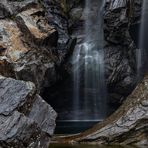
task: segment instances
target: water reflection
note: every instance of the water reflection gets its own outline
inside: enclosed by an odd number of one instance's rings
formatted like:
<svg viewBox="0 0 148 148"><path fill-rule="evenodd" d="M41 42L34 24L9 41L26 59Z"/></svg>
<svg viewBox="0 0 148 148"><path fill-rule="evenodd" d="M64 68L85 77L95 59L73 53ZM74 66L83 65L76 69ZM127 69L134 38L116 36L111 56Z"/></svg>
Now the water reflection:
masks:
<svg viewBox="0 0 148 148"><path fill-rule="evenodd" d="M113 145L89 145L77 144L73 145L67 144L52 144L48 147L51 148L145 148L143 147L139 147L131 146L127 146Z"/></svg>

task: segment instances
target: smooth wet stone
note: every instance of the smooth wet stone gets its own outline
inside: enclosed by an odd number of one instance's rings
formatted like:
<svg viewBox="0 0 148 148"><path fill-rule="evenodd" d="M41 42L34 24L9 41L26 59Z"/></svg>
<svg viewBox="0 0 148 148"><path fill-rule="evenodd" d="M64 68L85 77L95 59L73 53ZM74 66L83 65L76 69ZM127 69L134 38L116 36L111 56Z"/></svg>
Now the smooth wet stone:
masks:
<svg viewBox="0 0 148 148"><path fill-rule="evenodd" d="M47 148L49 144L50 140L50 137L45 133L41 131L41 130L36 123L32 120L26 117L22 114L16 111L9 116L4 116L0 114L0 146L2 146L4 148L21 148L29 147L32 148L39 148L43 146L43 147Z"/></svg>
<svg viewBox="0 0 148 148"><path fill-rule="evenodd" d="M44 10L41 8L31 8L28 10L24 11L20 13L16 16L16 20L18 25L22 31L23 32L25 33L27 41L34 42L34 43L40 45L38 46L45 45L43 46L48 46L48 48L55 46L56 46L58 38L58 34L56 30L52 26L48 25L47 21L44 16L45 14Z"/></svg>

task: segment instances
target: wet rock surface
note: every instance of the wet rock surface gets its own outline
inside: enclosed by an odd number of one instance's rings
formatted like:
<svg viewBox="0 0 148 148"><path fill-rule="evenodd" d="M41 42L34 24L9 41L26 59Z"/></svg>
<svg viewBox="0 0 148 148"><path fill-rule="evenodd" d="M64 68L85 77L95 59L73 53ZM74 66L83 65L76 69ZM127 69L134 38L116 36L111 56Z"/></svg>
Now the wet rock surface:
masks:
<svg viewBox="0 0 148 148"><path fill-rule="evenodd" d="M21 1L13 0L0 0L0 18L4 18L14 16L20 12L26 9L29 9L27 8L34 6L32 7L36 7L38 5L37 0L25 0Z"/></svg>
<svg viewBox="0 0 148 148"><path fill-rule="evenodd" d="M125 1L127 0L118 1L120 0L111 1L113 0L109 0L105 2L104 19L104 27L105 47L105 72L107 83L108 90L109 94L109 103L113 105L114 106L119 106L125 98L126 96L130 94L133 89L136 85L137 81L137 71L136 67L137 63L136 58L136 45L129 31L130 26L139 22L140 20L142 1L133 0Z"/></svg>
<svg viewBox="0 0 148 148"><path fill-rule="evenodd" d="M0 145L3 147L37 147L48 147L50 140L51 137L54 131L55 125L56 113L51 106L46 103L40 96L36 94L36 90L35 85L31 82L26 82L0 76L0 131Z"/></svg>

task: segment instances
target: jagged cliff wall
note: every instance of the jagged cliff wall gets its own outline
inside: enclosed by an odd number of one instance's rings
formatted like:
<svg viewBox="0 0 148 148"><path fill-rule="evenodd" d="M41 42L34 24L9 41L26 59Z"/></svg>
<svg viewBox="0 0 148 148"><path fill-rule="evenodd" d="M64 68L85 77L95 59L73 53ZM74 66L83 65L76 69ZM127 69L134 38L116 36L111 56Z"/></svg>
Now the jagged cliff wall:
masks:
<svg viewBox="0 0 148 148"><path fill-rule="evenodd" d="M55 122L57 114L49 104L48 104L38 95L45 86L49 86L53 84L57 79L56 66L56 61L58 61L57 54L54 54L58 38L58 33L52 26L48 25L47 21L45 17L45 13L43 9L39 3L35 0L11 1L13 0L0 0L0 147L13 147L17 148L32 147L48 147L55 128Z"/></svg>
<svg viewBox="0 0 148 148"><path fill-rule="evenodd" d="M39 147L42 145L47 146L53 133L55 126L55 122L56 114L53 110L38 94L47 87L51 87L62 77L58 70L67 71L64 66L67 62L74 48L76 41L75 36L84 24L84 18L83 14L84 6L84 1L72 1L46 0L38 2L37 0L25 0L21 1L7 0L0 0L0 74L6 77L0 77L0 105L3 106L0 111L0 144L4 147L12 146L17 147L21 146L22 147L30 146ZM120 105L131 92L134 88L136 84L136 56L135 58L136 46L129 32L129 27L140 22L141 7L142 1L138 0L106 0L103 17L104 19L104 25L105 43L104 47L105 53L105 71L110 103L116 106ZM147 75L143 82L138 86L134 92L123 104L119 110L107 120L94 128L94 129L72 138L68 139L68 141L81 141L83 142L88 141L100 143L114 143L114 142L126 144L142 144L140 143L147 144L147 117ZM49 112L51 114L48 121L46 120ZM41 124L46 122L47 127ZM137 139L134 139L135 134L137 135ZM82 40L78 37L78 41ZM31 81L32 83L23 81ZM39 118L41 114L43 118ZM7 77L12 77L12 79ZM28 130L30 131L28 135Z"/></svg>

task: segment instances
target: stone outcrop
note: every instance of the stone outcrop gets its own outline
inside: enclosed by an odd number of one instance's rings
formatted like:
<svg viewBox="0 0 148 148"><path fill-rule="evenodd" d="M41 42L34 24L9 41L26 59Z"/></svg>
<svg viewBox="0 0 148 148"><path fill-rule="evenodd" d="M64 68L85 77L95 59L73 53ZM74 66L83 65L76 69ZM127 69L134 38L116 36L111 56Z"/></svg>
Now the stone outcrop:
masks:
<svg viewBox="0 0 148 148"><path fill-rule="evenodd" d="M63 2L57 0L53 1L55 0L44 0L43 3L43 4L46 9L47 13L46 15L50 24L54 26L56 26L56 27L58 30L60 34L60 41L58 42L63 43L65 43L65 45L68 41L70 37L68 33L68 17L65 11L67 10L64 11L64 8L63 8L61 3Z"/></svg>
<svg viewBox="0 0 148 148"><path fill-rule="evenodd" d="M56 51L57 42L58 38L58 32L51 26L50 26L45 18L45 13L43 9L40 5L37 0L25 0L21 1L7 0L0 0L0 147L9 147L24 148L28 147L33 148L33 147L38 148L42 147L47 148L49 145L52 134L53 135L55 127L55 122L57 114L50 105L45 102L38 94L41 92L44 87L51 86L57 79L56 64L59 60Z"/></svg>
<svg viewBox="0 0 148 148"><path fill-rule="evenodd" d="M105 44L105 73L106 77L110 103L115 106L119 106L125 98L129 95L136 85L137 79L137 69L136 64L137 66L136 55L136 45L129 31L131 26L136 23L140 20L140 17L142 1L132 0L124 0L118 1L120 0L111 1L113 0L109 0L105 2L104 17L104 34L106 43Z"/></svg>
<svg viewBox="0 0 148 148"><path fill-rule="evenodd" d="M56 113L51 106L44 101L40 96L36 94L36 90L35 85L31 82L26 82L9 78L7 78L0 76L0 131L0 146L5 147L23 147L21 148L30 147L48 147L50 140L51 137L54 131L55 125Z"/></svg>
<svg viewBox="0 0 148 148"><path fill-rule="evenodd" d="M33 5L32 2L34 1L26 1L21 5L22 2L6 2L8 3L17 5L20 5L16 7L24 7L11 19L6 18L0 21L0 57L1 61L0 66L0 74L6 76L10 76L19 79L27 81L31 81L35 83L39 92L45 87L51 86L57 79L57 75L56 71L55 66L58 61L57 55L55 52L56 47L58 38L58 34L56 30L52 26L48 25L48 23L44 16L45 14L42 8L38 5ZM29 2L30 8L28 5ZM5 2L3 1L1 4ZM12 5L9 6L12 7Z"/></svg>
<svg viewBox="0 0 148 148"><path fill-rule="evenodd" d="M49 87L55 83L59 78L58 69L63 66L72 53L76 43L76 39L74 39L69 36L67 41L60 45L60 39L64 40L67 38L64 36L60 37L60 32L55 25L53 25L49 22L54 20L47 17L48 21L45 17L45 12L39 3L35 0L16 2L18 1L12 1L6 0L1 2L0 3L1 5L6 6L1 11L5 14L7 9L9 15L2 15L0 25L1 26L0 33L0 53L1 59L5 59L2 57L5 56L11 65L11 70L13 74L9 73L9 77L13 75L14 78L23 80L27 81L31 81L35 83L37 87L39 92L45 89L45 87ZM7 60L1 60L0 66L4 66ZM8 76L8 72L3 71L2 75ZM38 75L35 74L38 73Z"/></svg>

